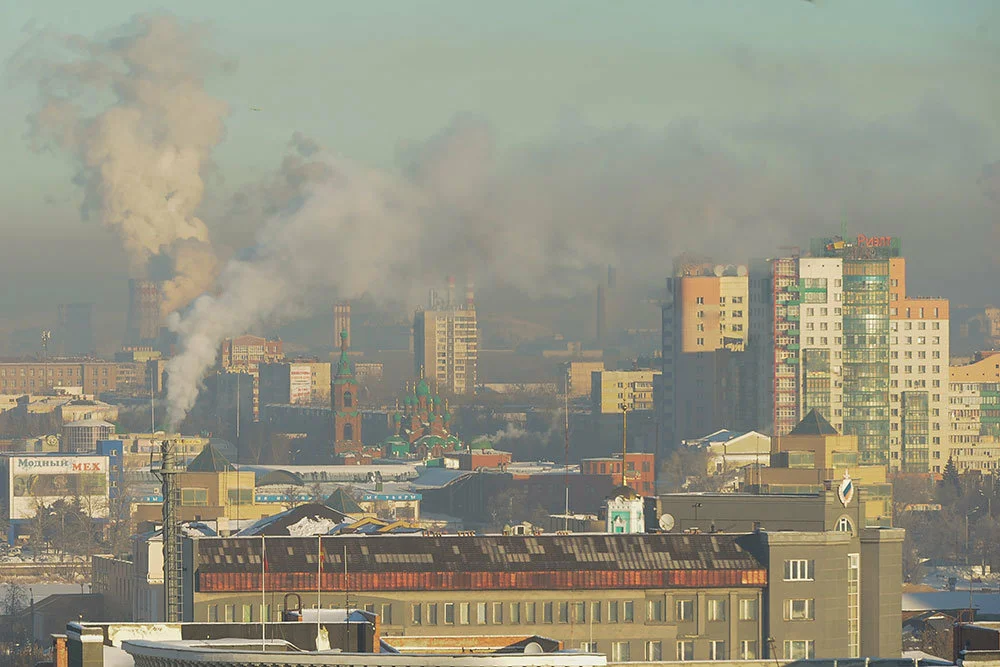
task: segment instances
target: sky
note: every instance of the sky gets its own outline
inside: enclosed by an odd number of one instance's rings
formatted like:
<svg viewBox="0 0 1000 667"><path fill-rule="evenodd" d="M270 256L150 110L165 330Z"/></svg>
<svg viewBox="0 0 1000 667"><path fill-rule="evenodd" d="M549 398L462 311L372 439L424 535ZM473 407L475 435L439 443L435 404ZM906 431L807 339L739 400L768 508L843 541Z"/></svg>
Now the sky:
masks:
<svg viewBox="0 0 1000 667"><path fill-rule="evenodd" d="M500 158L543 177L545 160L571 157L622 162L622 174L675 178L686 171L680 162L658 171L680 137L691 136L697 195L707 208L752 208L754 215L727 233L690 243L728 264L748 261L741 253L766 254L781 246L806 245L814 232L837 232L845 220L852 231L901 235L914 291L971 303L996 302L1000 172L987 167L1000 159L1000 12L992 0L944 3L933 0L760 0L756 2L639 1L624 3L561 1L497 3L433 0L418 3L294 2L170 2L170 13L205 25L211 47L227 61L205 80L206 90L229 104L224 136L205 169L205 195L199 213L216 240L233 251L251 242L262 222L231 215L232 195L273 177L297 131L337 155L377 169L394 170L407 152L435 137L464 113L486 124ZM57 303L95 300L103 333L117 336L122 329L129 263L114 232L80 216L82 193L66 156L33 152L24 136L38 90L28 82L6 76L0 102L0 153L0 282L0 333L52 323ZM34 32L48 30L97 37L139 13L161 11L163 3L109 0L99 3L0 0L0 58L7 63ZM717 180L705 155L721 155L743 175ZM677 244L662 250L662 267L643 272L642 280L667 275ZM559 179L560 196L573 197L572 180ZM578 185L591 188L600 175L589 174ZM576 144L594 147L578 155Z"/></svg>

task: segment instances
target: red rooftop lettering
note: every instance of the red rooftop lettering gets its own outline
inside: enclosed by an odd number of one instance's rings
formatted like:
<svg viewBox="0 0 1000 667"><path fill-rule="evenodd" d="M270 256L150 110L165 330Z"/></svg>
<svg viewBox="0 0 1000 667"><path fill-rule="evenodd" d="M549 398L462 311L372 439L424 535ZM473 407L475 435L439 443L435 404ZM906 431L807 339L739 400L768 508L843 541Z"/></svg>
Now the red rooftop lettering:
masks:
<svg viewBox="0 0 1000 667"><path fill-rule="evenodd" d="M892 237L888 236L884 236L868 237L863 234L858 234L857 239L857 245L860 247L890 247L891 245Z"/></svg>
<svg viewBox="0 0 1000 667"><path fill-rule="evenodd" d="M81 471L100 472L100 463L73 463L72 466L73 471Z"/></svg>

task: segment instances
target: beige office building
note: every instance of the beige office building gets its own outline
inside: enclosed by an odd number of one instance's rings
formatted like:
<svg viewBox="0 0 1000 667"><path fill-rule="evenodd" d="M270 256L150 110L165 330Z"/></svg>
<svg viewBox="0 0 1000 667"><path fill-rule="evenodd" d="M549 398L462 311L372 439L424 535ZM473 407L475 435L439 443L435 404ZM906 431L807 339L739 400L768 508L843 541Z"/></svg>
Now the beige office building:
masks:
<svg viewBox="0 0 1000 667"><path fill-rule="evenodd" d="M415 373L418 377L423 376L430 382L436 384L440 391L456 394L474 393L477 382L478 352L478 327L474 305L471 301L461 308L456 307L434 310L419 310L415 313L413 326Z"/></svg>

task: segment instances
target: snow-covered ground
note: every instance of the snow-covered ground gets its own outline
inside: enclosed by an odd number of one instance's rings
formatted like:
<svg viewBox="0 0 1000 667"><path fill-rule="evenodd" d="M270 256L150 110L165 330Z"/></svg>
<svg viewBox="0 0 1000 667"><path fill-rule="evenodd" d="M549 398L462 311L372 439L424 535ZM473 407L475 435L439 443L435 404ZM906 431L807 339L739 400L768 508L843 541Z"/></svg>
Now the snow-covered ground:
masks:
<svg viewBox="0 0 1000 667"><path fill-rule="evenodd" d="M955 565L953 566L939 566L926 569L921 583L939 590L948 590L949 579L953 577L956 579L956 590L969 590L971 578L971 587L976 590L987 588L1000 590L1000 572L989 572L983 573L980 565Z"/></svg>

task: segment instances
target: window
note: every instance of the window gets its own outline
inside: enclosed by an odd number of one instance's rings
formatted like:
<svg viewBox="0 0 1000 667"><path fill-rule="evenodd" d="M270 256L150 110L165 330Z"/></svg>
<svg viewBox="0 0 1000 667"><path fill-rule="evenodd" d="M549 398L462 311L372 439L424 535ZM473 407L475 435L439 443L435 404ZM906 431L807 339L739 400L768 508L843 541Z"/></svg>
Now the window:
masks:
<svg viewBox="0 0 1000 667"><path fill-rule="evenodd" d="M419 604L411 604L411 624L416 625L422 625L422 606Z"/></svg>
<svg viewBox="0 0 1000 667"><path fill-rule="evenodd" d="M757 660L757 642L754 640L743 640L740 644L740 651L739 660Z"/></svg>
<svg viewBox="0 0 1000 667"><path fill-rule="evenodd" d="M438 625L438 606L435 602L428 605L427 610L427 620L428 624L433 625Z"/></svg>
<svg viewBox="0 0 1000 667"><path fill-rule="evenodd" d="M634 601L625 601L623 607L623 621L626 623L632 623L634 620Z"/></svg>
<svg viewBox="0 0 1000 667"><path fill-rule="evenodd" d="M795 560L786 560L784 563L784 581L809 581L813 580L814 561L811 560L797 559Z"/></svg>
<svg viewBox="0 0 1000 667"><path fill-rule="evenodd" d="M815 656L815 642L812 640L786 640L784 643L784 658L787 660L796 660L813 659Z"/></svg>
<svg viewBox="0 0 1000 667"><path fill-rule="evenodd" d="M586 623L586 602L575 602L572 606L572 622L577 623Z"/></svg>
<svg viewBox="0 0 1000 667"><path fill-rule="evenodd" d="M497 624L503 624L503 603L493 603L492 608L492 623Z"/></svg>
<svg viewBox="0 0 1000 667"><path fill-rule="evenodd" d="M459 624L466 625L470 624L471 608L470 603L460 603L459 608Z"/></svg>
<svg viewBox="0 0 1000 667"><path fill-rule="evenodd" d="M676 647L676 659L679 661L690 661L694 660L694 642L691 640L686 640L684 641L678 641Z"/></svg>
<svg viewBox="0 0 1000 667"><path fill-rule="evenodd" d="M218 622L219 618L218 617L218 605L210 605L208 611L208 622Z"/></svg>
<svg viewBox="0 0 1000 667"><path fill-rule="evenodd" d="M758 600L747 598L739 600L739 620L744 621L753 621L757 620L758 612Z"/></svg>
<svg viewBox="0 0 1000 667"><path fill-rule="evenodd" d="M602 602L595 602L591 604L591 623L600 623L602 620Z"/></svg>
<svg viewBox="0 0 1000 667"><path fill-rule="evenodd" d="M784 619L787 621L805 621L814 620L814 599L786 599L784 602Z"/></svg>
<svg viewBox="0 0 1000 667"><path fill-rule="evenodd" d="M510 603L510 622L513 624L517 624L521 623L521 603Z"/></svg>
<svg viewBox="0 0 1000 667"><path fill-rule="evenodd" d="M479 602L476 606L476 624L482 625L487 623L487 603L483 602Z"/></svg>
<svg viewBox="0 0 1000 667"><path fill-rule="evenodd" d="M531 624L536 624L536 606L533 602L531 603L525 603L525 617L526 623Z"/></svg>
<svg viewBox="0 0 1000 667"><path fill-rule="evenodd" d="M710 660L726 660L726 643L722 640L712 640L709 645L710 651Z"/></svg>
<svg viewBox="0 0 1000 667"><path fill-rule="evenodd" d="M228 489L228 500L230 505L245 505L252 504L254 499L254 488L245 488L241 489Z"/></svg>
<svg viewBox="0 0 1000 667"><path fill-rule="evenodd" d="M618 623L619 619L619 609L617 601L610 601L608 604L608 623Z"/></svg>
<svg viewBox="0 0 1000 667"><path fill-rule="evenodd" d="M621 642L612 642L611 662L626 662L630 661L630 647L629 642L625 641Z"/></svg>
<svg viewBox="0 0 1000 667"><path fill-rule="evenodd" d="M580 642L580 651L587 653L594 653L598 652L597 646L597 642Z"/></svg>
<svg viewBox="0 0 1000 667"><path fill-rule="evenodd" d="M725 599L708 599L708 621L722 621L726 620L726 614Z"/></svg>
<svg viewBox="0 0 1000 667"><path fill-rule="evenodd" d="M558 606L558 623L564 624L569 622L569 606L568 602L560 602Z"/></svg>
<svg viewBox="0 0 1000 667"><path fill-rule="evenodd" d="M848 517L844 516L839 518L836 525L835 530L838 532L853 533L853 527Z"/></svg>
<svg viewBox="0 0 1000 667"><path fill-rule="evenodd" d="M645 644L645 661L662 661L662 641L647 641Z"/></svg>
<svg viewBox="0 0 1000 667"><path fill-rule="evenodd" d="M656 600L647 600L647 621L652 622L662 622L666 620L664 616L664 602L661 598Z"/></svg>
<svg viewBox="0 0 1000 667"><path fill-rule="evenodd" d="M454 603L445 603L444 608L444 623L448 625L453 625L455 622L455 607Z"/></svg>
<svg viewBox="0 0 1000 667"><path fill-rule="evenodd" d="M704 297L702 296L698 296L700 297L696 297L696 304L699 305L703 305L704 303Z"/></svg>
<svg viewBox="0 0 1000 667"><path fill-rule="evenodd" d="M390 625L393 623L392 616L392 606L389 602L381 605L381 620L383 625Z"/></svg>
<svg viewBox="0 0 1000 667"><path fill-rule="evenodd" d="M543 623L549 624L553 623L553 602L544 602L543 605Z"/></svg>
<svg viewBox="0 0 1000 667"><path fill-rule="evenodd" d="M182 489L181 496L181 504L187 506L207 506L207 489L195 489Z"/></svg>

